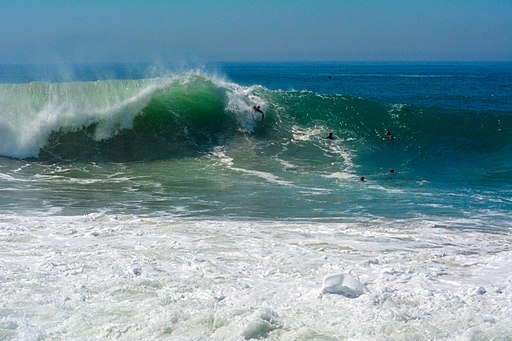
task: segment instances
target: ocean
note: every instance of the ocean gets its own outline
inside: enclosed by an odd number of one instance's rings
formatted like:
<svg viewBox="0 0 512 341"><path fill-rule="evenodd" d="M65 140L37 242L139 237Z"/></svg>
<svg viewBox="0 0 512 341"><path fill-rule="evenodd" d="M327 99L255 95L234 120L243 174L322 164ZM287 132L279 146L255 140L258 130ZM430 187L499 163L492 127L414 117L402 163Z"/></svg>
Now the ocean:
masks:
<svg viewBox="0 0 512 341"><path fill-rule="evenodd" d="M0 65L0 340L16 340L511 340L512 330L512 63L217 63L189 66L140 64Z"/></svg>

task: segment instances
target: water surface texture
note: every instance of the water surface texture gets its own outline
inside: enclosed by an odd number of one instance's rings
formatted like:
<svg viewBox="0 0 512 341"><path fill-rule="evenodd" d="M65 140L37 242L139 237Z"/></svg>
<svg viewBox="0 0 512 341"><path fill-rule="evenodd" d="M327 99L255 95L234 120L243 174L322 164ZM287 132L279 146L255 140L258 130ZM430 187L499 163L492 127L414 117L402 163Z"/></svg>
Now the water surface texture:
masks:
<svg viewBox="0 0 512 341"><path fill-rule="evenodd" d="M67 68L35 65L0 66L0 340L102 339L237 340L264 338L271 340L432 340L506 339L512 337L512 63L228 63L177 71L145 65L84 65Z"/></svg>

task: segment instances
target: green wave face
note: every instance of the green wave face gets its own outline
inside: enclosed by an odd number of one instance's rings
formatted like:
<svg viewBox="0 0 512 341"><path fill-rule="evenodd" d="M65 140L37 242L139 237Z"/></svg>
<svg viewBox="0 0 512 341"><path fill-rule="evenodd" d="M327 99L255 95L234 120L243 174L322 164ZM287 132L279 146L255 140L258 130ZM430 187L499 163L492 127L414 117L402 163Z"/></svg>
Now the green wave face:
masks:
<svg viewBox="0 0 512 341"><path fill-rule="evenodd" d="M343 158L347 168L355 167L361 172L380 172L386 168L399 168L413 173L460 172L470 168L472 173L483 167L492 174L500 174L506 155L512 156L511 115L504 113L451 112L446 110L396 105L392 106L356 98L321 95L309 92L294 92L272 91L258 86L246 87L201 74L191 73L160 79L43 84L3 85L0 90L4 113L0 125L3 141L0 152L4 156L55 161L113 161L120 162L202 156L218 147L233 148L262 148L262 154L271 157L301 159L310 164L329 162L333 156ZM336 140L326 145L325 136L332 131ZM265 119L251 108L258 104L265 113ZM388 140L384 134L390 130L394 139Z"/></svg>

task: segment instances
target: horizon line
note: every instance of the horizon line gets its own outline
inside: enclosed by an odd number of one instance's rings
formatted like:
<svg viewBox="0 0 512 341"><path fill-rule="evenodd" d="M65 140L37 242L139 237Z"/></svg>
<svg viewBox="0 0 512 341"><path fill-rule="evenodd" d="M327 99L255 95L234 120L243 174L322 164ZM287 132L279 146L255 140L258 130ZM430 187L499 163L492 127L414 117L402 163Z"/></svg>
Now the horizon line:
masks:
<svg viewBox="0 0 512 341"><path fill-rule="evenodd" d="M95 65L122 64L120 65L152 64L156 65L161 64L167 65L178 64L224 64L231 63L244 64L267 63L267 64L294 63L298 64L303 63L321 63L325 64L332 63L353 63L396 64L434 64L463 63L467 64L490 63L512 63L512 60L426 60L341 60L317 60L313 59L309 60L263 60L215 60L198 62L197 60L188 62L178 61L120 61L95 61L87 62L79 61L51 62L47 61L41 62L1 62L0 65L4 66L25 65L31 65L35 66L39 65L43 66L74 65Z"/></svg>

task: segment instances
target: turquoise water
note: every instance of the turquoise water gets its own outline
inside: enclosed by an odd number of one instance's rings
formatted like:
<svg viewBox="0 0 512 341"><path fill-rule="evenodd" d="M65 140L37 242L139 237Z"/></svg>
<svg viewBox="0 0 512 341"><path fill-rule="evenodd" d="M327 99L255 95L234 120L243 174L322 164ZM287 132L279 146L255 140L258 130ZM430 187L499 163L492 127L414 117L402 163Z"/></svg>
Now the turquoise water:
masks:
<svg viewBox="0 0 512 341"><path fill-rule="evenodd" d="M258 63L250 64L217 64L186 70L146 65L0 66L0 340L154 340L374 340L506 340L512 336L512 107L512 64L410 63ZM258 105L265 114L254 111Z"/></svg>
<svg viewBox="0 0 512 341"><path fill-rule="evenodd" d="M130 212L149 215L172 214L195 217L234 217L252 219L315 219L356 220L362 217L411 218L425 216L475 219L484 227L507 223L511 209L512 173L511 64L324 64L229 64L212 66L213 71L193 71L173 73L151 78L60 82L14 82L17 72L0 87L2 108L1 181L4 194L0 202L2 210L72 214L95 212ZM251 108L259 104L265 112L265 119ZM386 140L386 130L392 131L393 140ZM333 131L334 141L324 138ZM93 72L83 72L90 78ZM367 182L358 181L363 175Z"/></svg>
<svg viewBox="0 0 512 341"><path fill-rule="evenodd" d="M4 211L53 212L72 214L95 212L129 212L148 215L171 214L193 216L271 219L358 219L362 217L412 218L422 216L477 218L480 224L493 226L509 220L511 208L512 174L512 102L509 94L511 65L477 64L422 65L378 64L363 65L313 64L226 64L222 76L204 71L179 72L155 78L90 81L7 83L0 87L2 109L1 181L4 194L0 204ZM265 113L265 119L251 108L259 104ZM390 129L394 139L388 140L384 134ZM324 138L333 131L334 141ZM363 175L367 182L358 181Z"/></svg>

